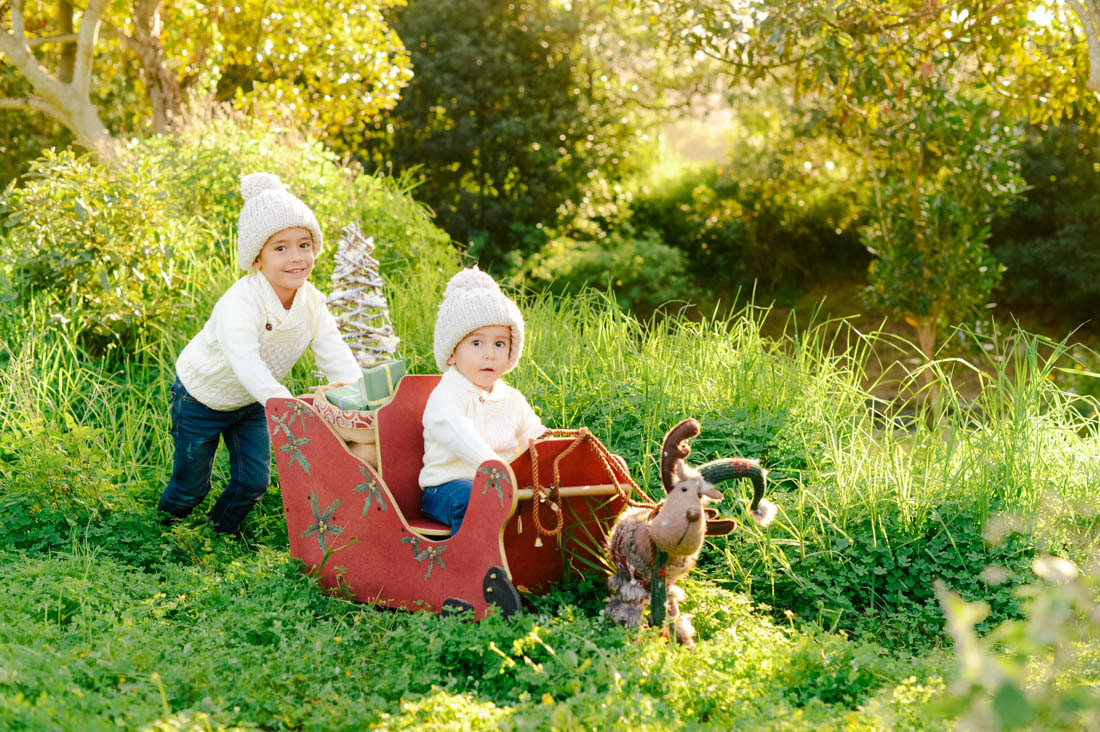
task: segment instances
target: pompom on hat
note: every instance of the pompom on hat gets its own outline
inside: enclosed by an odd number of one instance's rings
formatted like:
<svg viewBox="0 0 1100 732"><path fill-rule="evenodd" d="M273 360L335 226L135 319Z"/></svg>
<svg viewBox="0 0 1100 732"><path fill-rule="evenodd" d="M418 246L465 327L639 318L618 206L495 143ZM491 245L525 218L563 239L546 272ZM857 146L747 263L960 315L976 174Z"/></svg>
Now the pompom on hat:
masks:
<svg viewBox="0 0 1100 732"><path fill-rule="evenodd" d="M319 254L323 246L323 237L317 219L310 208L287 190L277 176L269 173L258 172L243 176L241 180L241 194L244 200L238 223L238 263L243 270L251 270L253 264L267 241L272 235L289 228L301 227L311 231L315 253Z"/></svg>
<svg viewBox="0 0 1100 732"><path fill-rule="evenodd" d="M502 292L492 277L476 267L459 271L450 280L444 293L444 298L439 308L434 333L434 353L437 366L441 372L449 368L447 363L459 342L471 332L482 327L496 325L508 326L511 331L511 348L506 372L514 369L521 356L524 343L524 322L517 305Z"/></svg>

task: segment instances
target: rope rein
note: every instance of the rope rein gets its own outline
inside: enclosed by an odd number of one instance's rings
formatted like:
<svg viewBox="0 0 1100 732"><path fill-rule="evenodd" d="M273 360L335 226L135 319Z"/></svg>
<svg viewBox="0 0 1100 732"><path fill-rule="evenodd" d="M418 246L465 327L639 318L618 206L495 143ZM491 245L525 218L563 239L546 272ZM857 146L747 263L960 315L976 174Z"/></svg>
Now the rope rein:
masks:
<svg viewBox="0 0 1100 732"><path fill-rule="evenodd" d="M557 536L564 526L564 516L560 504L560 461L584 444L598 456L618 494L628 506L649 508L656 510L661 504L648 501L636 501L630 496L634 493L644 495L629 475L628 470L623 466L625 481L620 481L612 464L613 455L588 429L583 427L577 430L549 430L538 438L529 441L533 481L532 520L539 534L545 536ZM553 460L553 483L545 486L540 479L537 443L546 437L572 437L573 441ZM544 528L540 515L539 505L546 502L555 516L554 528Z"/></svg>

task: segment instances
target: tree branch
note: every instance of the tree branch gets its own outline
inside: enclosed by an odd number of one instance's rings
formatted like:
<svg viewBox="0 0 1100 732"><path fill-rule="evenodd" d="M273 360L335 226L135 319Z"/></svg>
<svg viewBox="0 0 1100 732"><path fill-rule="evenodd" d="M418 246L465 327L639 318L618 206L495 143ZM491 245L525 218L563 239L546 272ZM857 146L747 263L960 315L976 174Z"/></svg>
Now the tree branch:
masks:
<svg viewBox="0 0 1100 732"><path fill-rule="evenodd" d="M1097 11L1096 2L1090 2L1087 7L1078 0L1068 0L1069 4L1083 25L1089 51L1089 64L1090 70L1087 88L1100 94L1100 15Z"/></svg>
<svg viewBox="0 0 1100 732"><path fill-rule="evenodd" d="M98 35L99 26L109 0L90 0L82 15L72 83L73 90L79 95L86 98L89 94L92 68L92 60L94 49Z"/></svg>
<svg viewBox="0 0 1100 732"><path fill-rule="evenodd" d="M35 38L25 39L25 45L29 48L51 43L69 43L77 41L79 37L76 33L71 33Z"/></svg>
<svg viewBox="0 0 1100 732"><path fill-rule="evenodd" d="M872 25L866 32L878 33L891 31L910 26L923 24L929 17L934 17L947 10L955 2L947 6L942 6L935 3L928 5L924 8L911 12L892 11L875 5L860 4L855 13L866 17L877 15L883 18L896 19L891 21L885 20L880 25Z"/></svg>
<svg viewBox="0 0 1100 732"><path fill-rule="evenodd" d="M993 16L997 14L1002 8L1017 0L1003 0L994 6L985 11L975 22L972 26L977 27L983 25L991 20Z"/></svg>
<svg viewBox="0 0 1100 732"><path fill-rule="evenodd" d="M29 80L33 86L55 82L54 78L44 70L30 51L23 30L23 21L20 7L18 2L13 8L13 15L12 19L13 33L6 33L0 30L0 54L6 56L9 62Z"/></svg>
<svg viewBox="0 0 1100 732"><path fill-rule="evenodd" d="M57 74L58 78L65 83L72 82L77 46L75 42L69 42L62 45L61 50L61 56ZM61 33L69 35L74 33L73 18L74 13L73 0L57 0L57 9Z"/></svg>
<svg viewBox="0 0 1100 732"><path fill-rule="evenodd" d="M0 98L0 109L34 109L45 113L51 116L55 116L54 111L49 103L39 97L27 96L28 97L6 98Z"/></svg>
<svg viewBox="0 0 1100 732"><path fill-rule="evenodd" d="M796 65L804 61L811 55L812 51L807 51L785 61L778 61L767 63L747 63L731 57L718 49L712 50L701 45L697 48L703 55L715 61L731 67L747 70L759 70L763 72L770 72L787 67Z"/></svg>
<svg viewBox="0 0 1100 732"><path fill-rule="evenodd" d="M25 36L25 21L23 13L23 0L14 0L12 7L12 18L11 22L12 28L11 37L18 42L23 40Z"/></svg>
<svg viewBox="0 0 1100 732"><path fill-rule="evenodd" d="M115 153L114 141L99 116L89 97L92 60L99 22L109 0L91 0L83 14L80 31L76 42L78 50L72 82L62 81L45 69L34 55L26 37L23 14L23 0L15 0L12 6L11 33L0 30L0 53L10 65L20 72L33 90L33 95L24 99L14 98L3 103L5 108L30 108L43 111L67 127L76 137L78 144L108 160L112 159Z"/></svg>
<svg viewBox="0 0 1100 732"><path fill-rule="evenodd" d="M153 128L158 133L168 133L171 120L181 114L184 97L177 76L166 60L160 39L161 25L159 10L161 0L133 0L131 15L133 30L133 37L122 36L129 50L137 56L141 65L141 76L147 88L153 112Z"/></svg>
<svg viewBox="0 0 1100 732"><path fill-rule="evenodd" d="M101 28L102 35L112 38L118 41L134 54L140 56L143 49L139 41L116 27L107 21L101 21Z"/></svg>
<svg viewBox="0 0 1100 732"><path fill-rule="evenodd" d="M979 73L985 80L994 93L1004 98L1017 101L1022 98L1018 95L1010 92L1000 86L995 78L990 77L985 68L980 57L977 57L976 67Z"/></svg>

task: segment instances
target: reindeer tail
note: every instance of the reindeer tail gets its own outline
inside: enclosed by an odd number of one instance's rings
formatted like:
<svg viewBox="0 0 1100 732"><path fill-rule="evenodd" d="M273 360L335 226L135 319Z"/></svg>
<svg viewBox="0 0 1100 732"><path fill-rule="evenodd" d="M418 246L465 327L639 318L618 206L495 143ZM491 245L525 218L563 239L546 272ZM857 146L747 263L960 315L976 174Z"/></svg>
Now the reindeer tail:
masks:
<svg viewBox="0 0 1100 732"><path fill-rule="evenodd" d="M757 461L740 458L731 459L727 458L711 461L696 468L705 479L712 484L736 478L749 478L753 485L753 497L749 507L750 513L755 522L763 526L770 524L777 514L777 508L774 503L765 498L767 471Z"/></svg>

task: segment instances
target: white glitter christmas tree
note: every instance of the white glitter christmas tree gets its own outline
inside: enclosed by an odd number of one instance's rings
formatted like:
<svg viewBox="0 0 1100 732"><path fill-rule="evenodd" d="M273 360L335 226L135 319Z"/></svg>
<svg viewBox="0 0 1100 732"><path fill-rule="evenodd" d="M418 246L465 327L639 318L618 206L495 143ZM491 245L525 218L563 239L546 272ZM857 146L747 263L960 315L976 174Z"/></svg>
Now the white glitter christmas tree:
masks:
<svg viewBox="0 0 1100 732"><path fill-rule="evenodd" d="M361 368L366 369L379 363L395 359L399 342L391 323L378 262L372 255L374 250L373 237L364 237L355 223L343 228L336 253L334 270L331 278L333 290L327 301L343 337L347 341Z"/></svg>

